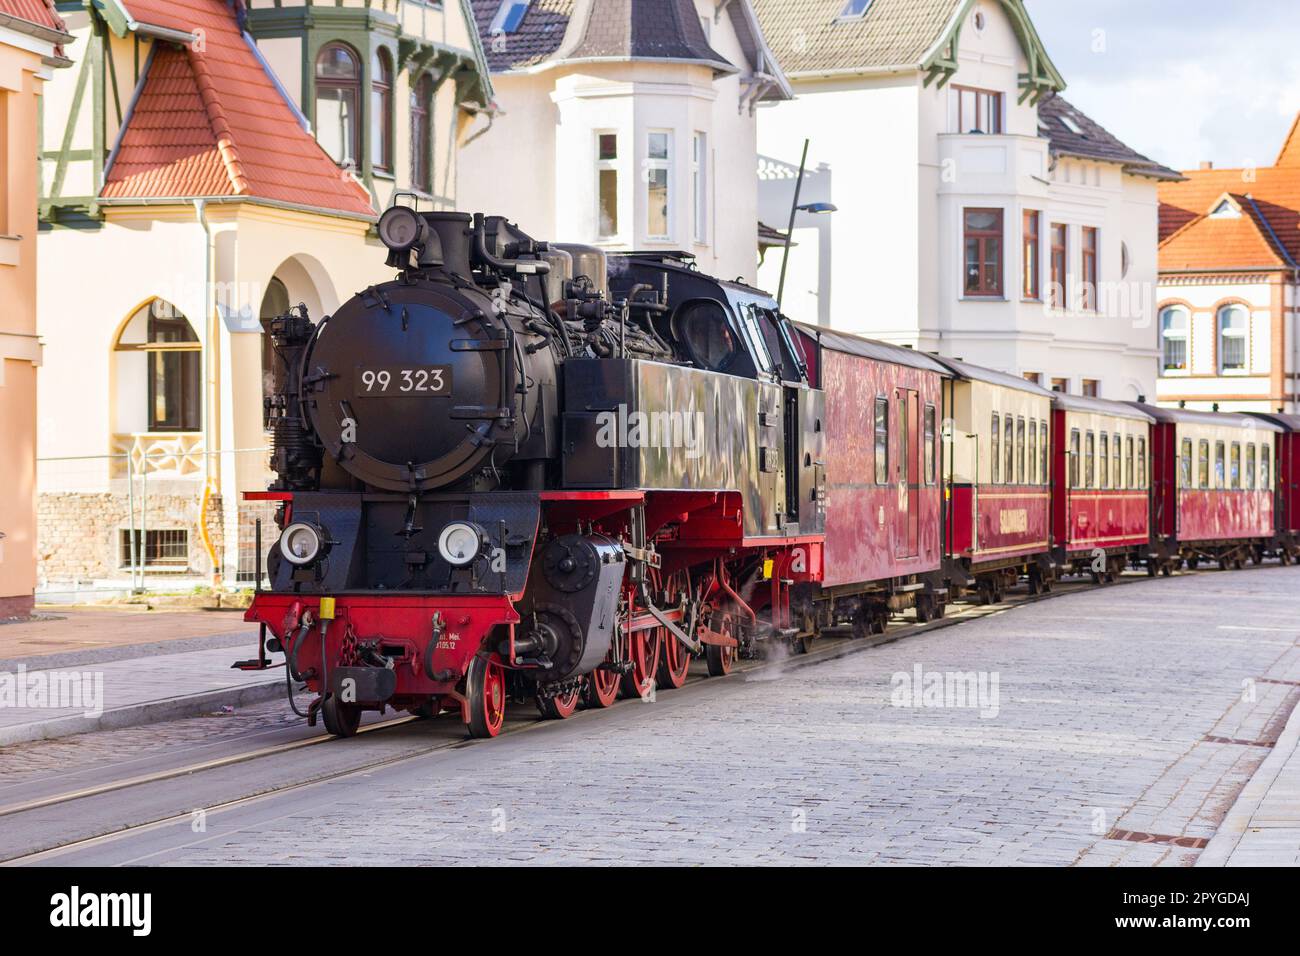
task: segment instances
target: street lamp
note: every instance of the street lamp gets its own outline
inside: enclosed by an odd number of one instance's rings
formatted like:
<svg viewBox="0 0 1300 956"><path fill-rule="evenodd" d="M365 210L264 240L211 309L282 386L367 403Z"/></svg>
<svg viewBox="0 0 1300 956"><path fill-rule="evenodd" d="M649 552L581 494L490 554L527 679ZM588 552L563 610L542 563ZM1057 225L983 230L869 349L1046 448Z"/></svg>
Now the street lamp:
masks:
<svg viewBox="0 0 1300 956"><path fill-rule="evenodd" d="M793 230L797 213L802 211L812 214L826 214L836 212L838 207L828 202L817 202L801 205L799 201L809 146L809 140L805 139L798 175L796 182L784 247L783 258L777 297L778 310L782 302Z"/></svg>

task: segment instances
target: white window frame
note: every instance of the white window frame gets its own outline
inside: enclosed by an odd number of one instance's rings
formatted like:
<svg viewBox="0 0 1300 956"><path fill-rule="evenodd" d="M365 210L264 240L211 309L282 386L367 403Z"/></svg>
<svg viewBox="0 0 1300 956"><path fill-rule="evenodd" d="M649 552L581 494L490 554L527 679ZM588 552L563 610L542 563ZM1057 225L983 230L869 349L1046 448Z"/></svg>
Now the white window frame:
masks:
<svg viewBox="0 0 1300 956"><path fill-rule="evenodd" d="M1161 356L1160 361L1161 365L1160 376L1176 376L1189 374L1191 365L1190 340L1191 318L1190 312L1183 306L1174 304L1163 307L1159 311ZM1180 341L1184 343L1184 364L1182 368L1168 368L1166 341ZM1166 316L1175 314L1181 315L1184 319L1181 329L1175 329L1172 334L1166 329L1165 322Z"/></svg>
<svg viewBox="0 0 1300 956"><path fill-rule="evenodd" d="M645 188L646 206L646 239L653 241L671 241L674 233L675 224L673 203L674 195L673 157L674 143L674 130L656 128L647 130L644 153L644 176L642 177ZM662 170L666 172L665 188L667 196L666 209L666 232L661 234L650 231L650 192L651 172ZM650 158L650 140L654 135L664 135L667 141L666 158Z"/></svg>
<svg viewBox="0 0 1300 956"><path fill-rule="evenodd" d="M1250 309L1238 303L1229 303L1219 307L1215 314L1215 331L1217 338L1217 370L1220 375L1247 375L1250 371L1250 331L1252 320ZM1224 346L1226 338L1242 339L1242 366L1238 368L1227 368L1224 363L1226 350ZM1234 312L1244 316L1244 326L1239 330L1226 331L1224 327L1224 318L1229 314Z"/></svg>
<svg viewBox="0 0 1300 956"><path fill-rule="evenodd" d="M595 163L594 188L594 206L595 234L598 241L617 241L622 233L621 201L622 191L620 161L622 134L616 129L598 129L593 131L593 156ZM607 234L602 231L601 176L602 171L612 171L615 175L615 206L616 226L614 231ZM601 159L601 137L611 135L615 137L615 158L611 160Z"/></svg>
<svg viewBox="0 0 1300 956"><path fill-rule="evenodd" d="M708 134L698 130L693 133L692 142L692 161L691 165L693 214L693 238L696 244L707 245L709 241L709 170Z"/></svg>

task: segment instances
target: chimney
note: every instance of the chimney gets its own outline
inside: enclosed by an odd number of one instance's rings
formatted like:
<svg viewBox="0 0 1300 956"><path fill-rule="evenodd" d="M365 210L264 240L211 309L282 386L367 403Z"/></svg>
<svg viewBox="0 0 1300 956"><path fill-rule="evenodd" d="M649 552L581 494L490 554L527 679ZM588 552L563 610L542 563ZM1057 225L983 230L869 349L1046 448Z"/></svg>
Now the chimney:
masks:
<svg viewBox="0 0 1300 956"><path fill-rule="evenodd" d="M1204 160L1199 162L1199 170L1213 170L1213 161Z"/></svg>

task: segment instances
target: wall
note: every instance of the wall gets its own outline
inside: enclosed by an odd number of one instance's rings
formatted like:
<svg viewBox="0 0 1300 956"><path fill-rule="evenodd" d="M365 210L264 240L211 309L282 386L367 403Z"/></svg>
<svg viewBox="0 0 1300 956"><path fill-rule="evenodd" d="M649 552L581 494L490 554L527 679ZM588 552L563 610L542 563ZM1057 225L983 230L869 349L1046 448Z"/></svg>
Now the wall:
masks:
<svg viewBox="0 0 1300 956"><path fill-rule="evenodd" d="M0 27L0 303L0 413L0 587L0 618L24 616L32 610L36 543L34 507L37 371L43 352L36 336L37 172L39 99L51 70L42 65L41 55L54 52L51 45Z"/></svg>
<svg viewBox="0 0 1300 956"><path fill-rule="evenodd" d="M1181 306L1190 315L1189 366L1188 370L1162 370L1156 391L1161 404L1173 406L1183 402L1187 407L1209 410L1217 403L1222 411L1296 411L1296 302L1300 300L1300 288L1288 272L1226 275L1162 275L1158 291L1158 308ZM1218 310L1227 303L1245 305L1251 317L1247 348L1247 369L1221 374L1218 362Z"/></svg>

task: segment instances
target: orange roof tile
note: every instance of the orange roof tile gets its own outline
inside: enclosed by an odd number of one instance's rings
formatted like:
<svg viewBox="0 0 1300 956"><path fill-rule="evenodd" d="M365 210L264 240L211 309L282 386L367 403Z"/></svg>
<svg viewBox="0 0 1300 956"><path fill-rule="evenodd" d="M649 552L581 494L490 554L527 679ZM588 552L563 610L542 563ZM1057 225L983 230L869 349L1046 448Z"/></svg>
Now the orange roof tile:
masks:
<svg viewBox="0 0 1300 956"><path fill-rule="evenodd" d="M202 36L202 43L183 46L157 40L142 90L125 122L101 195L107 199L244 196L364 216L375 215L365 187L338 168L301 123L241 31L234 9L223 0L124 0L134 20Z"/></svg>
<svg viewBox="0 0 1300 956"><path fill-rule="evenodd" d="M1300 162L1256 169L1217 169L1185 171L1185 181L1162 183L1159 188L1160 270L1165 271L1223 268L1295 268L1300 259ZM1239 218L1222 218L1209 215L1225 195L1231 196L1242 212ZM1300 127L1293 127L1287 145L1300 154ZM1291 155L1285 146L1281 159Z"/></svg>
<svg viewBox="0 0 1300 956"><path fill-rule="evenodd" d="M55 9L53 0L0 0L0 13L30 22L61 33L67 33L66 25Z"/></svg>

